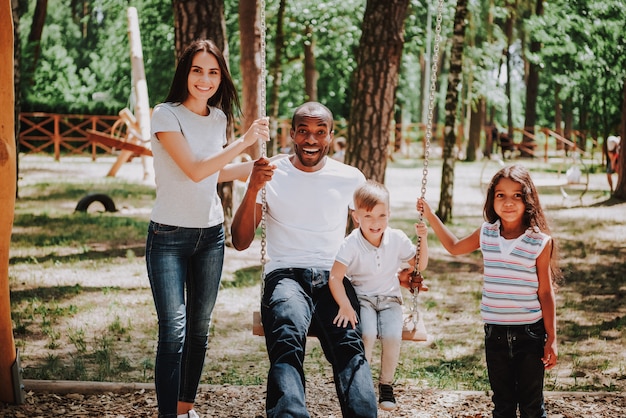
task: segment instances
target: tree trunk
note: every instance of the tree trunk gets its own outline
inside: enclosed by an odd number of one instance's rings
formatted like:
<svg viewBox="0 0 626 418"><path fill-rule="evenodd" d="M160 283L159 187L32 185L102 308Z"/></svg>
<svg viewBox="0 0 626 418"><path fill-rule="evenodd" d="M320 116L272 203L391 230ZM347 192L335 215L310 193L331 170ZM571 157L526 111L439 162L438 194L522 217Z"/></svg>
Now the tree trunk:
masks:
<svg viewBox="0 0 626 418"><path fill-rule="evenodd" d="M507 77L505 87L505 92L507 99L507 122L508 128L507 132L509 140L513 141L514 128L513 124L512 107L511 82L512 71L511 48L513 41L513 33L515 6L513 5L508 5L508 14L505 26L505 31L507 43L505 52L506 64L506 75Z"/></svg>
<svg viewBox="0 0 626 418"><path fill-rule="evenodd" d="M9 254L15 205L16 188L16 160L14 118L14 58L13 54L14 42L11 1L3 0L0 4L0 83L3 87L0 91L0 101L3 105L3 112L0 112L0 211L3 215L0 219L0 402L16 403L21 395L14 393L14 378L12 369L17 359L11 317L9 278Z"/></svg>
<svg viewBox="0 0 626 418"><path fill-rule="evenodd" d="M354 94L351 104L348 132L348 146L346 154L346 162L362 170L366 177L384 183L388 153L388 146L392 131L392 122L394 117L395 97L404 39L403 28L408 6L410 0L368 0L363 19L361 39L356 54L356 69L353 81L353 90Z"/></svg>
<svg viewBox="0 0 626 418"><path fill-rule="evenodd" d="M282 83L282 59L284 48L285 39L284 34L284 17L286 4L286 0L280 0L277 15L277 24L275 32L274 45L274 60L271 65L269 77L272 81L270 88L270 96L268 106L269 110L268 113L271 118L271 135L273 147L273 153L278 152L278 139L277 132L279 112L279 97L280 87Z"/></svg>
<svg viewBox="0 0 626 418"><path fill-rule="evenodd" d="M305 90L306 97L310 101L318 101L317 86L317 82L319 75L316 68L315 55L315 46L313 28L311 24L308 24L305 29L304 54L304 68Z"/></svg>
<svg viewBox="0 0 626 418"><path fill-rule="evenodd" d="M454 181L454 166L456 158L454 154L454 147L456 140L456 132L455 128L458 103L458 86L461 80L463 59L463 51L465 36L465 29L466 25L465 18L467 14L467 0L457 0L454 20L453 39L450 60L450 69L448 77L448 83L445 108L446 112L445 119L443 159L441 189L438 214L442 221L446 222L452 219L452 201Z"/></svg>
<svg viewBox="0 0 626 418"><path fill-rule="evenodd" d="M626 80L623 81L623 92L622 111L620 127L620 134L621 138L618 169L617 171L618 175L616 188L613 195L614 197L623 201L626 200L626 181L623 175L626 171L624 169L626 166Z"/></svg>
<svg viewBox="0 0 626 418"><path fill-rule="evenodd" d="M31 26L31 30L28 37L28 48L31 48L32 57L27 74L28 79L27 83L32 86L34 82L34 74L36 70L41 50L41 40L46 18L48 0L37 0L33 16L33 20Z"/></svg>
<svg viewBox="0 0 626 418"><path fill-rule="evenodd" d="M567 96L569 97L565 100L564 107L564 132L563 137L570 141L572 140L573 122L573 105L572 101L571 96ZM565 144L565 149L568 151L572 149L571 145Z"/></svg>
<svg viewBox="0 0 626 418"><path fill-rule="evenodd" d="M240 44L241 56L240 65L242 77L242 103L243 119L241 122L241 132L245 132L250 127L254 120L265 114L265 103L261 103L261 96L259 93L262 87L262 70L260 66L261 60L261 38L260 15L257 3L257 0L240 0L239 7ZM254 145L247 148L246 151L254 160L260 157L260 145Z"/></svg>
<svg viewBox="0 0 626 418"><path fill-rule="evenodd" d="M524 130L529 134L524 133L522 141L521 157L533 157L536 146L533 136L535 132L535 128L537 116L537 105L539 82L539 74L540 68L538 64L530 62L527 77L525 114ZM541 48L541 43L533 38L530 43L529 47L531 54L538 54ZM543 0L536 0L535 14L539 16L543 15Z"/></svg>
<svg viewBox="0 0 626 418"><path fill-rule="evenodd" d="M469 129L468 144L466 154L466 161L476 161L477 157L477 151L480 146L480 136L483 129L484 111L484 97L478 100L475 106L470 106L471 111L470 112Z"/></svg>
<svg viewBox="0 0 626 418"><path fill-rule="evenodd" d="M560 96L560 85L557 84L555 87L555 132L560 135L562 135L562 108ZM563 150L563 144L560 140L556 140L556 150Z"/></svg>
<svg viewBox="0 0 626 418"><path fill-rule="evenodd" d="M175 47L177 59L181 55L185 48L193 41L197 39L212 39L222 51L225 57L228 57L228 44L226 41L226 34L224 14L224 0L211 0L203 1L195 0L189 1L177 0L173 0L174 14Z"/></svg>
<svg viewBox="0 0 626 418"><path fill-rule="evenodd" d="M191 1L174 0L174 14L175 46L177 58L181 56L185 48L193 41L197 39L211 39L222 51L226 61L229 62L228 44L226 35L223 0ZM232 222L233 210L233 182L218 183L218 190L224 211L225 222L224 220L225 240L227 245L231 245L230 226ZM227 141L232 142L234 135L234 127L229 125L227 129Z"/></svg>

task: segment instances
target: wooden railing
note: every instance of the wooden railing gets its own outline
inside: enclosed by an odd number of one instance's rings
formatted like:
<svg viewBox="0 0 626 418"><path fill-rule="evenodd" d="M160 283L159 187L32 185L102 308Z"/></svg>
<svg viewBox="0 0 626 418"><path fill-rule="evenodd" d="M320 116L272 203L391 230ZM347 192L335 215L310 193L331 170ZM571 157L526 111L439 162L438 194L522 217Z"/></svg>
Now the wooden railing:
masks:
<svg viewBox="0 0 626 418"><path fill-rule="evenodd" d="M25 154L38 153L53 153L56 161L60 160L62 152L72 155L87 154L94 160L99 152L106 153L112 152L110 148L89 140L87 130L89 129L109 133L120 116L96 115L54 114L37 112L20 114L20 121L21 127L19 137L20 152Z"/></svg>
<svg viewBox="0 0 626 418"><path fill-rule="evenodd" d="M57 162L64 155L88 155L95 161L98 155L106 155L116 152L116 149L99 142L90 139L88 131L96 131L106 134L111 134L116 124L120 122L120 116L112 115L55 114L39 112L22 112L20 116L21 129L19 136L20 152L24 154L41 153L53 154ZM543 153L532 150L534 157L548 159L549 147L576 149L576 141L571 141L546 128L540 128L535 132L543 135L543 141L534 135L538 147L542 143ZM292 123L288 120L279 120L276 127L276 147L275 152L281 152L280 148L290 145L289 133ZM421 124L403 124L402 137L411 142L423 135L425 127ZM345 136L347 129L345 121L336 121L335 126L335 136ZM442 127L439 127L432 141L440 143L443 136ZM530 134L520 129L515 129L518 134ZM548 138L553 138L557 144L549 144ZM461 126L459 127L458 138L462 138ZM236 135L239 135L239 126L235 126ZM586 150L579 150L584 155ZM595 140L593 145L597 147Z"/></svg>

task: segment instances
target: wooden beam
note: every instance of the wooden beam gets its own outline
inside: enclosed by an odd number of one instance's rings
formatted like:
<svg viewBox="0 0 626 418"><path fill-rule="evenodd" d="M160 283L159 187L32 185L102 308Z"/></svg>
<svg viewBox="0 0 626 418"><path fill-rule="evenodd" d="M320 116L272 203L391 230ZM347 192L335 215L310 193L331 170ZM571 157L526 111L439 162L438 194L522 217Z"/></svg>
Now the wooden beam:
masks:
<svg viewBox="0 0 626 418"><path fill-rule="evenodd" d="M9 252L15 207L16 189L16 154L14 110L15 99L14 94L14 39L11 0L2 0L0 4L0 83L3 87L0 91L0 101L3 105L3 110L0 114L0 211L1 215L0 220L0 401L11 403L19 403L23 397L18 383L19 369L15 367L18 362L12 327L11 314L8 267L9 263Z"/></svg>
<svg viewBox="0 0 626 418"><path fill-rule="evenodd" d="M111 148L115 148L121 150L131 151L131 155L134 154L146 156L152 156L152 151L146 147L130 142L121 140L111 136L108 134L92 130L87 130L88 136L89 141L97 142Z"/></svg>

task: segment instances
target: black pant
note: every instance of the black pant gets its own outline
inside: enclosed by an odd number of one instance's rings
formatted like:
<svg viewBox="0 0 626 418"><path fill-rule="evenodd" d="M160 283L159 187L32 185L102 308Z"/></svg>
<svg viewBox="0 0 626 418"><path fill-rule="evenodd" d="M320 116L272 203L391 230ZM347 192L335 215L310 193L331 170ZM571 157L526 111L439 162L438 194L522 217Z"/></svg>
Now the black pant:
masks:
<svg viewBox="0 0 626 418"><path fill-rule="evenodd" d="M516 418L518 405L521 418L542 418L546 417L543 394L544 372L544 366L541 360L543 353L546 336L543 319L533 324L512 326L485 324L485 347L488 372L493 395L492 399L494 403L493 418Z"/></svg>

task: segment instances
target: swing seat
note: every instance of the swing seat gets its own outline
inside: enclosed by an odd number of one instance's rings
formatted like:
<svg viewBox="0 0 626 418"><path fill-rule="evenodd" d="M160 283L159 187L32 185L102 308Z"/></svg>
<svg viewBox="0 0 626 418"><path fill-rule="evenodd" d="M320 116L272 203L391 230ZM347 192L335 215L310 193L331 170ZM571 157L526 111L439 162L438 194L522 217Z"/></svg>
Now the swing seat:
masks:
<svg viewBox="0 0 626 418"><path fill-rule="evenodd" d="M428 335L423 321L421 315L417 315L417 321L414 320L414 314L406 314L403 318L402 340L409 341L428 341ZM265 336L261 318L260 311L254 311L253 316L252 333L256 336ZM316 336L309 331L308 336L311 337L315 337Z"/></svg>
<svg viewBox="0 0 626 418"><path fill-rule="evenodd" d="M404 315L403 320L402 340L409 341L428 341L428 335L421 315L412 313Z"/></svg>

